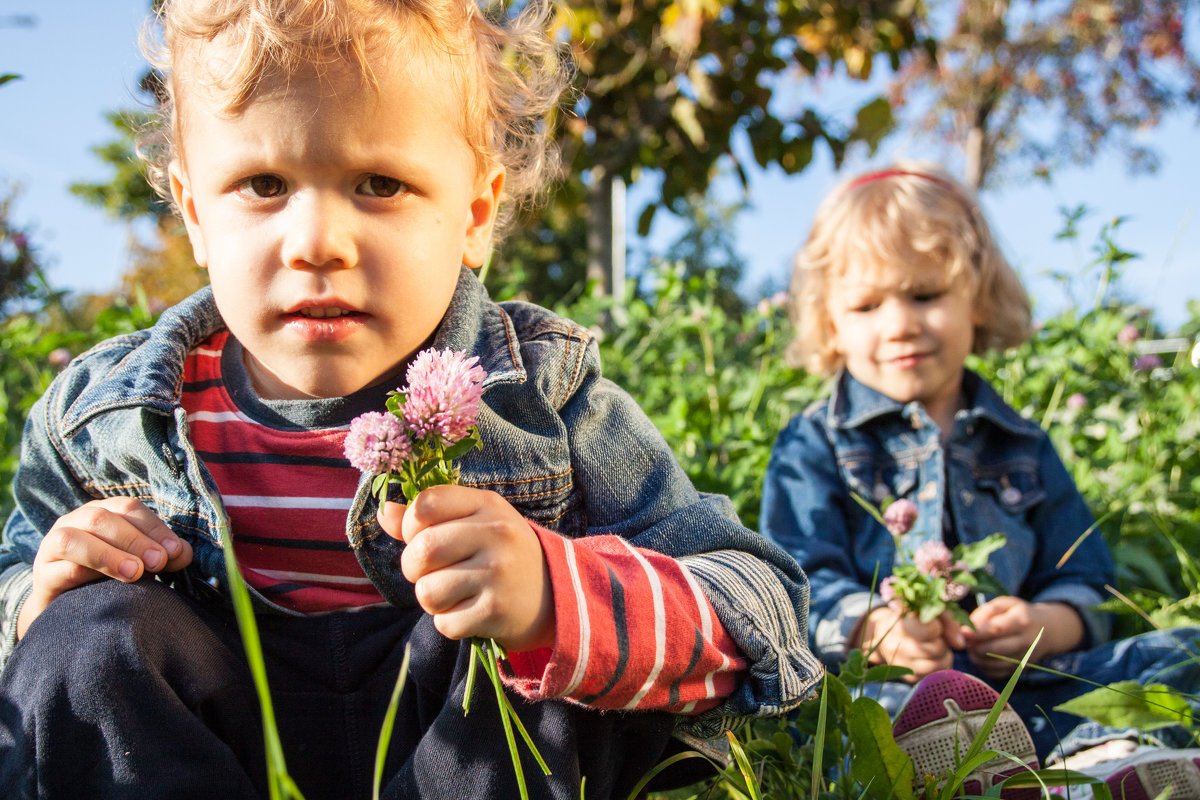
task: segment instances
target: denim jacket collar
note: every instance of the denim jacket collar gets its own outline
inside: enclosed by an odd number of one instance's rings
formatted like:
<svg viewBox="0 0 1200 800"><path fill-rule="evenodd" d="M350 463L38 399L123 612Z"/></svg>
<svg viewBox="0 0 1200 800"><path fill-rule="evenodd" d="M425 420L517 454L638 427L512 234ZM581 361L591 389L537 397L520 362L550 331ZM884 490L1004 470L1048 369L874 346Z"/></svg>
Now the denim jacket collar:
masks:
<svg viewBox="0 0 1200 800"><path fill-rule="evenodd" d="M205 287L181 303L164 312L158 324L149 330L145 346L136 349L112 372L83 391L65 417L67 432L76 430L96 415L113 409L144 406L169 415L178 404L184 361L191 350L225 326L216 307L211 287ZM511 318L488 300L487 291L470 270L463 267L449 307L433 338L433 347L462 351L480 356L480 365L489 373L483 388L500 383L521 383L527 378Z"/></svg>
<svg viewBox="0 0 1200 800"><path fill-rule="evenodd" d="M888 415L896 415L908 418L919 412L917 403L901 403L863 384L843 369L836 381L827 406L827 425L832 430L858 428L875 419ZM963 387L968 407L957 414L969 424L978 421L986 421L1016 436L1036 436L1041 430L1037 424L1021 416L1008 406L989 384L972 371L964 368Z"/></svg>

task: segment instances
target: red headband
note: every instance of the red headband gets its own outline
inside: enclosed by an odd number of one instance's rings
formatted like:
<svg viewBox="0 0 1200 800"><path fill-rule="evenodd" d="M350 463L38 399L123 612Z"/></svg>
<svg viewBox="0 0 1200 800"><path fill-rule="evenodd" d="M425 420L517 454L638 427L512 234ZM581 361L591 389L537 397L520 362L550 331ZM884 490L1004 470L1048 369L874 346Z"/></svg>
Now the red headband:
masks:
<svg viewBox="0 0 1200 800"><path fill-rule="evenodd" d="M920 172L897 169L886 169L879 171L865 174L851 181L846 187L847 191L861 185L890 177L905 176L910 176L928 180L952 191L956 191L956 187L950 182L937 176Z"/></svg>

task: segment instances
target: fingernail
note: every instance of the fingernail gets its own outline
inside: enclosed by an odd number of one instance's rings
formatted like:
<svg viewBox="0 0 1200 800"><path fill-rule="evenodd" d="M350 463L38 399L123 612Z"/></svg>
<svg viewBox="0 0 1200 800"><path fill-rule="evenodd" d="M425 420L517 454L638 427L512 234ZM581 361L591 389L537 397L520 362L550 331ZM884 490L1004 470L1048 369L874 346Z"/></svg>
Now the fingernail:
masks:
<svg viewBox="0 0 1200 800"><path fill-rule="evenodd" d="M136 560L128 559L121 562L118 568L120 574L127 579L131 580L138 574L139 566Z"/></svg>
<svg viewBox="0 0 1200 800"><path fill-rule="evenodd" d="M145 552L143 556L143 561L148 569L154 570L160 567L163 562L164 558L163 554L159 550L151 549Z"/></svg>
<svg viewBox="0 0 1200 800"><path fill-rule="evenodd" d="M173 558L179 556L183 550L183 544L178 538L169 538L162 543L164 548L168 552L169 557Z"/></svg>

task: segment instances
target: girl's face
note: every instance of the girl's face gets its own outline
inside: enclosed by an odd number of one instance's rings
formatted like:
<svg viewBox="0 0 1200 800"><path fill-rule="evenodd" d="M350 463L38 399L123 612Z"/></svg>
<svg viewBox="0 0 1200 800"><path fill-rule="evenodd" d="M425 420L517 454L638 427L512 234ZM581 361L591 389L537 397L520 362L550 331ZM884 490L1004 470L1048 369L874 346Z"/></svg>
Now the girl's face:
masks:
<svg viewBox="0 0 1200 800"><path fill-rule="evenodd" d="M899 402L921 402L928 413L947 433L957 407L964 363L972 348L975 323L972 286L964 273L952 279L943 268L922 265L852 265L831 287L828 311L836 348L843 358L847 370L860 382Z"/></svg>

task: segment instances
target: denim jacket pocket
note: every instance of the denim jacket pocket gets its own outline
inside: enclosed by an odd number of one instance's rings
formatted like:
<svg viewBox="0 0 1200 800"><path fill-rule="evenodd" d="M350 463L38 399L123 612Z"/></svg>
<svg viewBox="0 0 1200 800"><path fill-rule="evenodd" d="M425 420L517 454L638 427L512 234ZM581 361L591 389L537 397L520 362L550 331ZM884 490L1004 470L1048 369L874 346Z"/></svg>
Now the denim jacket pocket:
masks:
<svg viewBox="0 0 1200 800"><path fill-rule="evenodd" d="M850 490L879 507L887 499L898 499L910 495L918 484L918 466L915 460L898 461L882 454L855 452L841 456L841 471Z"/></svg>
<svg viewBox="0 0 1200 800"><path fill-rule="evenodd" d="M980 470L976 477L977 490L990 496L997 507L1010 514L1017 516L1022 515L1029 509L1042 502L1046 497L1046 492L1034 465L1005 465L1002 469L990 470L986 469Z"/></svg>

